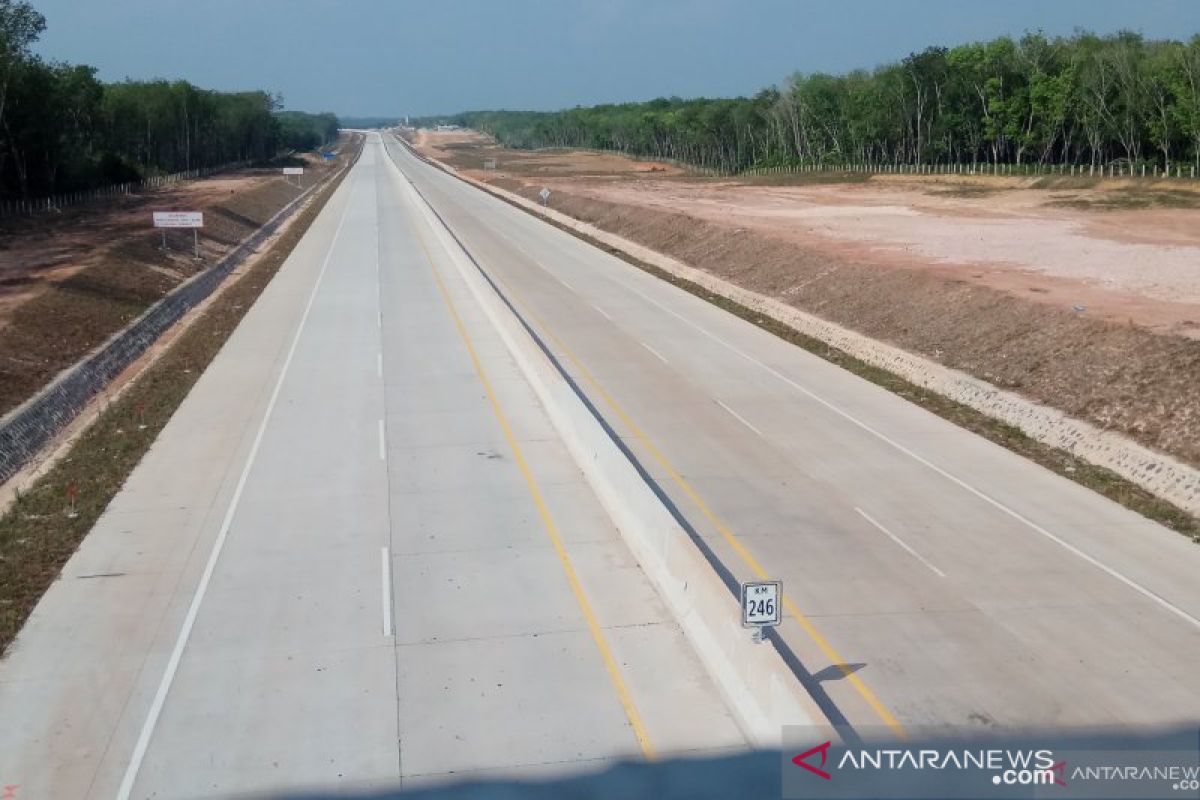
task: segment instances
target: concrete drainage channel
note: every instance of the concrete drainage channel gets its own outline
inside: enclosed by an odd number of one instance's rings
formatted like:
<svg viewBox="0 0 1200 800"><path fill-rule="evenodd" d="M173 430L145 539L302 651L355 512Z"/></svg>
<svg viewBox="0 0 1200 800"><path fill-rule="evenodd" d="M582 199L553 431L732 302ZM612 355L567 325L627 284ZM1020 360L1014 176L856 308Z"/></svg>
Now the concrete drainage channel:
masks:
<svg viewBox="0 0 1200 800"><path fill-rule="evenodd" d="M0 419L0 483L7 481L32 459L106 387L110 381L138 358L169 328L213 293L219 285L316 192L348 167L305 190L222 258L217 264L177 287L153 305L129 325L76 364L65 370L38 393Z"/></svg>
<svg viewBox="0 0 1200 800"><path fill-rule="evenodd" d="M712 556L702 551L700 537L693 537L648 483L627 451L524 319L402 172L404 183L421 212L536 393L556 429L637 560L671 610L751 742L757 747L779 747L784 724L827 725L827 715L808 690L814 686L781 639L771 635L773 646L755 644L741 622L737 580Z"/></svg>

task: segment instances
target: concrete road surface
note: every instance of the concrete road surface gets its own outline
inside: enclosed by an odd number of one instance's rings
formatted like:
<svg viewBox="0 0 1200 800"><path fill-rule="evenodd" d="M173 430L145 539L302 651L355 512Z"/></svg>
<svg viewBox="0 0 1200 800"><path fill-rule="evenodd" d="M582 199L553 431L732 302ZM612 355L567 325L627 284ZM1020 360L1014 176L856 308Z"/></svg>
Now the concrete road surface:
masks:
<svg viewBox="0 0 1200 800"><path fill-rule="evenodd" d="M782 632L830 716L865 730L911 731L925 726L1146 725L1200 720L1200 546L867 383L430 166L390 138L388 151L544 342L720 561L742 581L767 576L782 580L788 599Z"/></svg>
<svg viewBox="0 0 1200 800"><path fill-rule="evenodd" d="M362 158L38 607L0 669L0 783L16 798L205 797L258 792L424 786L475 775L531 777L594 770L613 758L741 751L746 743L732 714L604 512L460 273L413 189L422 195L562 367L686 527L734 579L781 578L787 597L780 650L830 719L867 735L937 726L1151 725L1200 719L1200 547L757 329L421 162L390 137L371 135Z"/></svg>
<svg viewBox="0 0 1200 800"><path fill-rule="evenodd" d="M12 798L214 797L252 792L409 787L486 774L521 778L598 769L611 758L739 751L746 743L732 715L585 482L509 355L413 205L412 195L374 134L358 163L37 608L0 668L0 782Z"/></svg>

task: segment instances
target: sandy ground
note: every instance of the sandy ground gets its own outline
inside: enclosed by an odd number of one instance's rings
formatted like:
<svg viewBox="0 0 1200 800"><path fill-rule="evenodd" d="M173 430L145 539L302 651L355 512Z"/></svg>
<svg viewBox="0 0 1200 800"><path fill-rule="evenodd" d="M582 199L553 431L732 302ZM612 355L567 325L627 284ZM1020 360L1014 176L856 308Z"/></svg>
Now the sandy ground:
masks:
<svg viewBox="0 0 1200 800"><path fill-rule="evenodd" d="M1135 323L1163 332L1200 337L1200 212L1194 209L1164 208L1096 212L1046 206L1046 190L1012 189L981 197L950 197L909 185L852 184L839 186L755 187L734 184L684 185L655 181L595 184L566 180L557 182L561 188L600 199L641 206L679 211L713 222L725 222L806 244L831 256L869 259L881 266L923 267L1014 293L1025 293L1036 301L1085 310L1081 312Z"/></svg>
<svg viewBox="0 0 1200 800"><path fill-rule="evenodd" d="M631 206L684 213L712 223L728 225L800 244L834 259L869 261L877 266L925 269L949 278L980 284L1027 299L1107 320L1132 323L1157 332L1200 338L1200 194L1191 183L1161 182L1147 190L1119 181L1041 188L1031 179L979 178L912 179L894 177L847 183L810 185L763 185L745 181L679 180L682 171L670 165L635 161L612 155L547 151L525 155L488 147L474 132L421 132L418 143L437 158L455 161L474 176L494 180L538 181L552 190ZM465 154L481 152L497 159L498 170L485 173ZM1160 207L1163 200L1189 207Z"/></svg>

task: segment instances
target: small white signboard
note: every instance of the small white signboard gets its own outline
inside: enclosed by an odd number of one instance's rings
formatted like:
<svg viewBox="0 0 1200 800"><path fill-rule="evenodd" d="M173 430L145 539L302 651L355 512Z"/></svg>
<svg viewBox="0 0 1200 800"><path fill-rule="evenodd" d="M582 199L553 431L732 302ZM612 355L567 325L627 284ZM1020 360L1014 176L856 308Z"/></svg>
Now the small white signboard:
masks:
<svg viewBox="0 0 1200 800"><path fill-rule="evenodd" d="M742 622L744 627L778 626L782 621L781 597L781 582L776 581L742 583L741 592Z"/></svg>
<svg viewBox="0 0 1200 800"><path fill-rule="evenodd" d="M550 190L547 188L542 188L538 195L542 201L545 206L551 194Z"/></svg>
<svg viewBox="0 0 1200 800"><path fill-rule="evenodd" d="M203 212L168 211L164 212L155 211L153 215L153 223L155 228L196 228L203 227Z"/></svg>
<svg viewBox="0 0 1200 800"><path fill-rule="evenodd" d="M301 167L283 167L283 175L303 175L305 170Z"/></svg>

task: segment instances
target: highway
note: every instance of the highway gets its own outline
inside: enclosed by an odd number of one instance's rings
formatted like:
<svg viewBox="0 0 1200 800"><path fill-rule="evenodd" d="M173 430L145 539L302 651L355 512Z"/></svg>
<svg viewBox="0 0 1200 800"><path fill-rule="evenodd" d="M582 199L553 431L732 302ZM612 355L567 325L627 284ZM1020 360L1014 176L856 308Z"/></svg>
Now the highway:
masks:
<svg viewBox="0 0 1200 800"><path fill-rule="evenodd" d="M19 798L223 797L241 793L409 788L480 776L532 778L597 769L611 759L741 751L747 743L734 717L563 447L503 345L457 277L375 135L360 160L42 601L0 667L0 779Z"/></svg>
<svg viewBox="0 0 1200 800"><path fill-rule="evenodd" d="M903 735L930 726L982 727L1159 725L1200 719L1200 546L708 304L417 159L393 139L388 151L550 349L695 531L741 581L767 576L783 580L788 617L780 631L807 671L817 677L819 698L832 720Z"/></svg>
<svg viewBox="0 0 1200 800"><path fill-rule="evenodd" d="M0 784L19 786L14 798L212 797L259 792L427 787L469 776L541 777L595 770L615 759L742 752L749 744L735 712L634 557L459 269L464 250L549 352L687 529L736 580L781 579L787 599L780 648L829 721L902 736L929 726L991 727L1155 725L1200 719L1200 547L464 183L417 158L390 135L370 134L362 157L34 612L0 669Z"/></svg>

